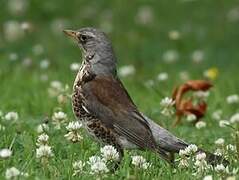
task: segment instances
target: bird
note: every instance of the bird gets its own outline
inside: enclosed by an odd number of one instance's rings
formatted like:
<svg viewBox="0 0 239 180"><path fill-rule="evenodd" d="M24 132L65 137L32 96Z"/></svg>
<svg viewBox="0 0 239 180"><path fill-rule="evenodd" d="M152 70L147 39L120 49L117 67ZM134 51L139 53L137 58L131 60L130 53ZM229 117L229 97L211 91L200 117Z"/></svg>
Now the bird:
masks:
<svg viewBox="0 0 239 180"><path fill-rule="evenodd" d="M177 137L170 132L159 125L141 112L131 98L117 74L117 59L110 40L104 32L99 29L91 27L85 27L78 30L63 30L64 33L74 39L80 48L82 53L82 63L77 74L73 85L72 104L73 112L77 120L81 121L90 136L91 136L100 143L111 145L115 147L119 153L121 162L124 155L124 149L133 149L148 150L156 153L164 160L170 164L174 165L174 154L184 149L190 144ZM228 163L221 157L213 154L202 149L199 149L198 152L205 152L207 156L207 160L210 164L214 165L221 162Z"/></svg>

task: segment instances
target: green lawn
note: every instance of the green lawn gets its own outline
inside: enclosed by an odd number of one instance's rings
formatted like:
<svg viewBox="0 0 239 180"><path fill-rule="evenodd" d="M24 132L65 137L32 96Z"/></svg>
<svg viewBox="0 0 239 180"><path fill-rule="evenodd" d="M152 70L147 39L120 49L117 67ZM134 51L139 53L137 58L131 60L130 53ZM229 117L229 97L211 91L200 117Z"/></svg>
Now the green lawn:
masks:
<svg viewBox="0 0 239 180"><path fill-rule="evenodd" d="M71 143L64 136L67 132L66 125L75 119L72 112L70 99L66 98L64 103L59 103L56 97L49 96L49 88L52 81L60 81L64 87L70 86L62 95L70 95L72 86L76 73L69 68L73 62L81 63L81 54L77 45L62 33L63 28L76 29L87 26L98 27L105 31L111 39L118 59L119 68L123 66L132 65L136 69L133 74L122 77L122 81L140 110L176 135L183 139L213 152L217 149L214 140L221 138L225 139L224 147L229 144L236 145L235 131L228 127L219 127L219 120L229 120L234 114L239 113L239 103L228 104L226 100L229 95L235 94L239 95L239 78L238 74L239 60L238 42L239 38L239 8L237 0L220 0L216 1L210 0L141 1L88 1L84 0L74 1L53 0L49 1L27 0L0 0L1 9L0 18L0 110L3 114L0 120L0 125L5 127L5 130L0 130L0 149L11 148L13 154L5 159L0 157L0 179L5 179L5 173L7 169L14 166L21 171L29 174L28 178L19 176L23 179L86 179L93 178L124 179L200 179L209 174L218 179L221 175L215 171L211 171L200 176L192 176L194 171L192 167L187 169L172 168L153 153L136 151L125 151L125 156L118 170L114 173L109 172L99 176L90 174L89 168L76 176L72 176L73 172L72 163L78 160L87 161L89 157L100 153L100 145L91 139L82 131L83 140L77 143ZM218 76L212 81L214 85L207 100L208 110L203 120L207 123L205 128L198 129L184 118L181 124L175 128L171 126L175 117L166 117L161 114L160 101L165 97L170 97L175 86L181 84L186 80L180 79L180 74L187 72L189 79L205 79L204 72L212 68L218 68ZM47 121L49 125L49 143L54 154L47 162L43 163L36 157L37 126ZM135 168L131 163L131 155L141 155L153 165L146 170ZM54 128L52 121L52 114L60 110L67 114L67 121L60 130ZM231 162L230 169L239 167L238 157L234 151L229 157ZM171 49L176 53L176 62L166 64L167 54ZM12 111L17 112L20 117L15 121L7 121L5 115ZM197 49L203 60L198 63L193 62L192 55ZM158 73L167 72L168 80L161 82L157 80ZM211 116L218 109L222 110L222 115L218 121ZM150 87L145 86L151 79L155 83ZM232 125L238 131L239 125L238 121ZM176 40L168 34L176 32ZM235 176L235 179L239 178L238 172Z"/></svg>

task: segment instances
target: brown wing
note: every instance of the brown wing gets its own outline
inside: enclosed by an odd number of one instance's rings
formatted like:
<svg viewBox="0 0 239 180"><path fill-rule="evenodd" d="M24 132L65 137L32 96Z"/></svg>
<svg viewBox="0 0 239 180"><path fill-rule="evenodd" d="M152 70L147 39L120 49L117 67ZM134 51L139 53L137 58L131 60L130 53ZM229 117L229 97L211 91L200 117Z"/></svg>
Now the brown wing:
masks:
<svg viewBox="0 0 239 180"><path fill-rule="evenodd" d="M119 80L112 77L98 77L98 75L95 79L85 84L83 88L83 92L85 97L86 108L107 127L112 129L118 134L127 138L131 142L143 149L147 148L151 149L155 149L156 145L154 140L150 129L147 122L144 118L139 112L126 91L122 84Z"/></svg>

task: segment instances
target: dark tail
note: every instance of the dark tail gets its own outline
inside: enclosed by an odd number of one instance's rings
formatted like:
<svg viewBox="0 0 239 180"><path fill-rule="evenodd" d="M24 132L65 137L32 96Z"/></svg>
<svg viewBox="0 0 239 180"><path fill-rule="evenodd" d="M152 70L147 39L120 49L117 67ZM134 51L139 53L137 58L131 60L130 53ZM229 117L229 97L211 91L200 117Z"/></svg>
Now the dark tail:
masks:
<svg viewBox="0 0 239 180"><path fill-rule="evenodd" d="M206 151L200 149L199 152L204 152L206 155L206 161L213 166L215 166L219 164L223 164L224 166L228 166L230 164L229 161L228 161L224 158L221 156L216 155Z"/></svg>
<svg viewBox="0 0 239 180"><path fill-rule="evenodd" d="M172 163L170 156L167 156L168 154L177 153L181 150L185 149L185 148L190 144L178 138L168 131L160 126L156 123L146 116L142 114L145 118L146 121L148 122L153 135L156 142L159 150L157 152L161 157L167 161ZM204 149L199 149L198 153L199 152L203 152L206 153L207 162L212 165L214 166L218 164L222 164L227 165L230 163L222 157L203 150Z"/></svg>

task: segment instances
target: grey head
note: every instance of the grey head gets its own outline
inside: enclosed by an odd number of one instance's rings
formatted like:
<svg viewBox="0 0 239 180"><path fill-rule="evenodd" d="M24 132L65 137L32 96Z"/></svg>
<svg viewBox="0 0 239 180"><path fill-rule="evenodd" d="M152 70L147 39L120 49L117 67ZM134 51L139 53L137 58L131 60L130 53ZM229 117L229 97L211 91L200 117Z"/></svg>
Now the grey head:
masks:
<svg viewBox="0 0 239 180"><path fill-rule="evenodd" d="M86 28L82 28L78 30L75 31L71 30L64 30L63 32L69 36L73 37L77 42L82 51L83 59L83 64L89 65L91 72L97 75L111 75L116 76L116 60L110 40L107 38L106 34L98 29L88 27Z"/></svg>

